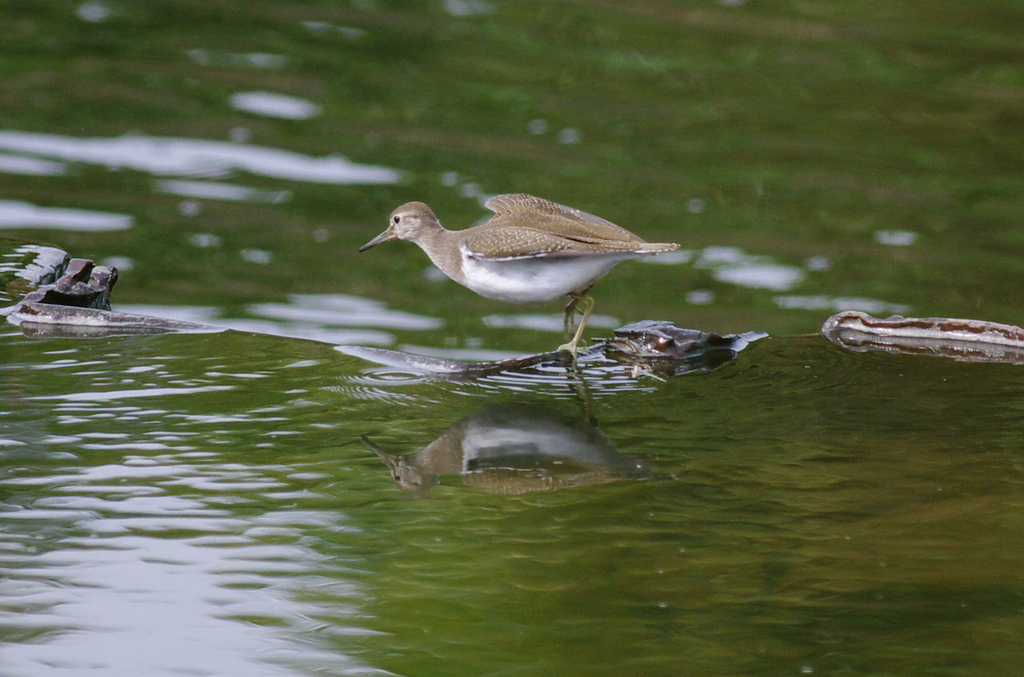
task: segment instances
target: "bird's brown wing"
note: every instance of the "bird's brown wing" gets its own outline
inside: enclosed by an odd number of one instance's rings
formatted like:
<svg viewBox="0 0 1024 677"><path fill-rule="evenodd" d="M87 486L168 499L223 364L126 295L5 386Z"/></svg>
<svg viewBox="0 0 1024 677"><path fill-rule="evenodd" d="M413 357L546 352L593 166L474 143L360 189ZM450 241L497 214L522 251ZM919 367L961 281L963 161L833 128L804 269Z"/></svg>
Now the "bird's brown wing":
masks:
<svg viewBox="0 0 1024 677"><path fill-rule="evenodd" d="M486 201L485 206L495 212L495 217L489 222L495 224L530 227L534 226L571 239L600 240L604 241L641 243L645 241L627 230L604 219L580 210L526 194L505 194L492 197Z"/></svg>
<svg viewBox="0 0 1024 677"><path fill-rule="evenodd" d="M464 237L460 244L461 250L469 256L480 259L495 260L552 257L579 257L586 256L635 253L642 254L673 250L678 245L667 245L630 241L612 241L585 236L569 237L533 228L508 226L500 229L484 229Z"/></svg>

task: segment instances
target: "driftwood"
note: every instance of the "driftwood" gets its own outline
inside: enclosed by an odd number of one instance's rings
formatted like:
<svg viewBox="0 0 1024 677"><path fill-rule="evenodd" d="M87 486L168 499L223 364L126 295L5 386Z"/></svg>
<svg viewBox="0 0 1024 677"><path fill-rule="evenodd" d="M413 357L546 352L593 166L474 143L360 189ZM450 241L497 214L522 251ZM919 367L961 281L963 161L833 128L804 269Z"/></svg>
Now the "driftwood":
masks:
<svg viewBox="0 0 1024 677"><path fill-rule="evenodd" d="M861 312L847 311L832 316L824 324L821 331L830 341L855 352L882 351L892 353L937 356L968 362L993 362L1024 364L1024 329L1016 326L969 319L939 318L910 318L895 315L881 320Z"/></svg>

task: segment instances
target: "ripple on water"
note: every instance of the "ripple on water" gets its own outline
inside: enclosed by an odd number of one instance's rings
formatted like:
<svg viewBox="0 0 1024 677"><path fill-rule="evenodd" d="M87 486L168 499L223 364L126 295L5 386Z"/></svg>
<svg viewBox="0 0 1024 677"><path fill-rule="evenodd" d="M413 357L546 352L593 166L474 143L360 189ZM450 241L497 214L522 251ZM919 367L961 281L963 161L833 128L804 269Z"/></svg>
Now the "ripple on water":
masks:
<svg viewBox="0 0 1024 677"><path fill-rule="evenodd" d="M247 534L248 520L212 523L210 533L188 538L165 538L128 533L63 539L61 551L35 552L19 543L7 543L0 560L4 576L0 583L0 616L12 636L35 637L35 641L6 645L2 651L4 668L20 675L44 675L55 669L86 671L103 664L105 674L149 674L166 673L276 675L295 674L289 667L310 666L312 660L333 671L374 673L337 650L316 649L316 638L326 639L320 618L348 619L351 635L373 634L359 625L367 593L357 582L322 575L326 557L299 543L299 529L275 525L294 541L269 545ZM144 647L145 651L125 651L123 647ZM315 600L310 600L306 590L316 590Z"/></svg>
<svg viewBox="0 0 1024 677"><path fill-rule="evenodd" d="M436 389L437 383L450 382L455 386L447 392L470 397L486 397L496 391L536 394L567 398L578 397L584 381L590 396L605 396L623 392L647 392L657 387L658 380L634 373L631 367L614 364L586 366L582 378L571 374L562 366L542 364L520 370L499 372L476 377L451 377L389 367L368 368L357 374L345 377L345 385L331 386L329 390L347 394L358 399L401 404L428 404L437 401ZM414 392L400 390L405 387L433 384L433 390Z"/></svg>
<svg viewBox="0 0 1024 677"><path fill-rule="evenodd" d="M432 383L433 379L429 376L422 373L388 367L368 368L358 374L345 376L340 384L328 386L326 390L344 395L359 400L403 405L418 404L430 404L435 402L437 398L422 391L406 391L401 389Z"/></svg>
<svg viewBox="0 0 1024 677"><path fill-rule="evenodd" d="M485 376L475 380L472 384L484 391L505 390L528 393L539 393L557 397L577 397L584 383L589 394L598 397L624 392L646 392L655 388L658 381L649 377L633 375L631 367L615 364L589 365L583 368L580 376L574 375L559 365L541 365L527 370L502 372Z"/></svg>
<svg viewBox="0 0 1024 677"><path fill-rule="evenodd" d="M434 380L428 375L421 372L382 367L366 369L357 375L348 377L349 381L370 385L390 385L397 386L426 383Z"/></svg>
<svg viewBox="0 0 1024 677"><path fill-rule="evenodd" d="M359 537L360 532L338 508L279 508L322 499L306 485L330 477L324 473L294 473L304 465L261 466L221 460L219 453L165 450L148 456L146 450L105 463L75 460L59 466L27 465L0 479L5 494L4 529L0 531L0 622L6 638L16 640L0 649L5 674L46 675L56 670L83 672L102 664L105 674L213 674L290 675L317 667L340 674L377 672L338 651L330 639L342 631L347 636L370 635L362 608L369 596L357 577L337 574L362 569L356 558L352 570L325 553L317 533L333 534L332 539ZM83 439L134 439L114 434L52 436L51 443L81 448ZM189 436L153 433L171 443ZM259 511L236 509L259 502ZM97 453L118 455L108 447Z"/></svg>

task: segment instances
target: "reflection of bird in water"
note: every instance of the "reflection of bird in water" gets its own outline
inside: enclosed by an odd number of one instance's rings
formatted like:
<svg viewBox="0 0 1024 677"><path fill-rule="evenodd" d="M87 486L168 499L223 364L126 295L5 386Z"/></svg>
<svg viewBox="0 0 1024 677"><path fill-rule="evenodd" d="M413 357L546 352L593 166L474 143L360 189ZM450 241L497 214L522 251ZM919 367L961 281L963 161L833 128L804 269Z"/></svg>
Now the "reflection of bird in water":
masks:
<svg viewBox="0 0 1024 677"><path fill-rule="evenodd" d="M653 476L653 470L642 460L629 458L620 453L597 428L583 420L568 420L552 413L549 408L521 405L490 405L455 423L434 441L419 451L402 456L387 452L364 438L364 442L380 456L388 466L396 482L404 489L424 492L443 475L462 475L466 484L490 493L517 494L608 482L623 479L641 479Z"/></svg>
<svg viewBox="0 0 1024 677"><path fill-rule="evenodd" d="M526 194L509 194L492 197L484 204L496 214L484 224L459 231L447 231L427 205L420 202L407 203L393 211L387 229L362 247L360 252L390 239L408 240L420 246L438 268L451 279L487 298L520 303L549 301L568 295L571 299L565 311L566 334L568 339L573 314L579 309L583 317L572 339L558 349L575 356L586 324L595 303L586 292L621 261L667 252L679 248L677 243L649 243L627 230L594 215Z"/></svg>

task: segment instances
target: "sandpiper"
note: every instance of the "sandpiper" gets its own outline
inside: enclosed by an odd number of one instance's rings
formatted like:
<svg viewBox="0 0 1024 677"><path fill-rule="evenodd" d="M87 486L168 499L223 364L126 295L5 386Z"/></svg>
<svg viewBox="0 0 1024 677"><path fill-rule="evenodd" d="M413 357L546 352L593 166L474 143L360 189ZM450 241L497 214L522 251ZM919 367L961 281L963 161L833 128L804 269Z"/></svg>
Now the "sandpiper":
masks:
<svg viewBox="0 0 1024 677"><path fill-rule="evenodd" d="M672 251L680 245L672 243L648 243L631 232L597 216L526 194L508 194L491 197L484 205L496 214L484 224L459 231L445 229L430 208L422 202L410 202L394 210L386 230L358 250L363 251L392 238L416 243L443 273L458 283L487 298L518 303L551 301L567 294L570 298L564 317L567 338L571 330L572 314L581 307L582 319L571 340L558 348L575 357L584 329L594 306L594 300L586 295L590 288L621 261Z"/></svg>

